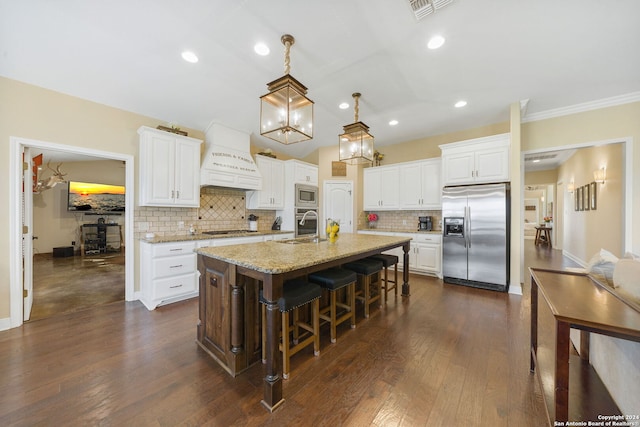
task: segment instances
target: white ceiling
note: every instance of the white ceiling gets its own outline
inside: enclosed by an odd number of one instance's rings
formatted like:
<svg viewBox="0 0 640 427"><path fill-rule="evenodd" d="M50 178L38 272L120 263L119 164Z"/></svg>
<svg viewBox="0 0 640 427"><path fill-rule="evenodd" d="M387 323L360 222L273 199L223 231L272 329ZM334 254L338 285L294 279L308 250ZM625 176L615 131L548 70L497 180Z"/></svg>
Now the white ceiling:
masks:
<svg viewBox="0 0 640 427"><path fill-rule="evenodd" d="M0 75L203 131L213 120L252 133L252 143L302 158L320 146L335 144L343 125L353 122L353 109L340 110L337 105L345 100L352 104L351 93L361 92L360 119L369 126L378 147L509 120L509 105L528 98L527 115L640 91L640 0L549 0L527 1L501 0L458 0L417 22L406 0L242 0L117 0L106 2L79 0L23 0L0 2ZM286 146L259 136L259 97L267 92L266 83L282 76L284 57L280 36L287 32L297 39L291 50L291 74L309 88L308 97L315 101L314 140ZM434 34L442 34L447 41L440 50L427 50L426 41ZM253 45L261 40L271 47L271 55L262 58L253 52ZM188 64L179 57L183 49L194 50L201 60L196 64ZM452 105L461 98L469 101L466 108L456 109ZM400 122L393 128L387 124L392 118Z"/></svg>

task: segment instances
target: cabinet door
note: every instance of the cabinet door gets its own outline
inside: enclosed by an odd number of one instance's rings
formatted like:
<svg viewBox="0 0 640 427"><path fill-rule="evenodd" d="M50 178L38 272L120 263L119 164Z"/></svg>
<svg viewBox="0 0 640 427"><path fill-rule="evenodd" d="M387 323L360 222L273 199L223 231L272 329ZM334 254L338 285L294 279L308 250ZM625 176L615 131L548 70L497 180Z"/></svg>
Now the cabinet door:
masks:
<svg viewBox="0 0 640 427"><path fill-rule="evenodd" d="M141 165L141 180L140 184L141 192L141 205L168 205L172 206L174 204L175 146L175 139L173 136L153 133L145 133L142 138L141 143L141 155L140 159Z"/></svg>
<svg viewBox="0 0 640 427"><path fill-rule="evenodd" d="M311 185L318 185L318 170L316 166L295 162L294 165L294 177L296 183L301 183Z"/></svg>
<svg viewBox="0 0 640 427"><path fill-rule="evenodd" d="M363 202L363 210L376 210L380 209L380 202L382 199L382 190L380 184L380 169L368 168L363 171L363 193L364 197Z"/></svg>
<svg viewBox="0 0 640 427"><path fill-rule="evenodd" d="M400 202L400 207L403 209L412 209L416 210L421 208L423 195L423 177L422 179L423 174L422 170L423 166L421 163L413 163L402 167L399 178L400 182L399 192Z"/></svg>
<svg viewBox="0 0 640 427"><path fill-rule="evenodd" d="M438 273L440 269L440 256L439 245L420 243L415 244L416 252L416 263L415 268L419 270Z"/></svg>
<svg viewBox="0 0 640 427"><path fill-rule="evenodd" d="M394 209L399 207L399 168L397 167L383 169L380 175L380 184L382 196L381 203L381 209Z"/></svg>
<svg viewBox="0 0 640 427"><path fill-rule="evenodd" d="M271 207L273 209L284 209L285 189L285 167L284 163L280 161L277 161L272 164L271 177L272 202Z"/></svg>
<svg viewBox="0 0 640 427"><path fill-rule="evenodd" d="M250 209L284 209L284 163L278 160L271 159L263 156L256 156L256 164L262 176L262 190L247 193L247 201L246 206Z"/></svg>
<svg viewBox="0 0 640 427"><path fill-rule="evenodd" d="M422 183L422 208L440 210L441 206L442 187L441 180L441 163L440 159L424 162L422 168L421 185Z"/></svg>
<svg viewBox="0 0 640 427"><path fill-rule="evenodd" d="M510 177L509 170L509 147L496 147L498 148L486 149L477 151L475 157L475 182L485 182L508 181Z"/></svg>
<svg viewBox="0 0 640 427"><path fill-rule="evenodd" d="M200 187L199 183L200 163L200 149L199 144L195 144L191 142L183 141L177 139L175 145L175 205L187 207L199 207L200 203Z"/></svg>
<svg viewBox="0 0 640 427"><path fill-rule="evenodd" d="M444 181L444 185L467 183L472 183L474 180L474 154L471 150L470 152L451 154L443 154L442 161L443 159Z"/></svg>

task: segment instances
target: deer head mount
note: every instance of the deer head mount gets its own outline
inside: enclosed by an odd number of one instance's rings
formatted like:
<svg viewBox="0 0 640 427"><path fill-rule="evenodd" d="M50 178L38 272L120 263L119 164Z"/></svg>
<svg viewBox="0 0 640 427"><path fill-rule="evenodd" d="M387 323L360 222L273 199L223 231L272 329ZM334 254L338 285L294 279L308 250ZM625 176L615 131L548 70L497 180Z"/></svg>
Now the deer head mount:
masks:
<svg viewBox="0 0 640 427"><path fill-rule="evenodd" d="M47 179L39 180L38 181L34 188L34 193L39 193L45 190L52 188L59 183L66 182L64 178L67 174L61 172L60 169L62 163L58 164L55 169L51 168L50 163L51 162L47 162L47 168L53 172L51 176Z"/></svg>

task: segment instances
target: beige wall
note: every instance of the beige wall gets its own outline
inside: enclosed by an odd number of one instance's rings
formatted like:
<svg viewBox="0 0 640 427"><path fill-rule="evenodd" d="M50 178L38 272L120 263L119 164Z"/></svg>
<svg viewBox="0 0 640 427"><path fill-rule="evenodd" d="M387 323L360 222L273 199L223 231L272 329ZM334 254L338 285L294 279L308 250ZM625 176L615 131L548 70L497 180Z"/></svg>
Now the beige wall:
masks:
<svg viewBox="0 0 640 427"><path fill-rule="evenodd" d="M558 169L553 169L551 170L538 171L528 172L525 175L525 179L524 184L527 185L555 184L558 179Z"/></svg>
<svg viewBox="0 0 640 427"><path fill-rule="evenodd" d="M66 183L57 185L51 189L33 195L33 235L38 238L33 242L34 254L52 252L52 248L62 246L71 246L72 240L76 242L75 250L80 250L80 225L84 223L95 223L99 216L67 211L67 201L68 187ZM87 182L96 182L114 185L125 185L125 170L122 162L113 160L99 161L71 162L63 163L60 169L66 174L65 179L69 180ZM124 225L124 217L120 215L101 215L108 221L113 221L118 224ZM49 173L45 170L43 176L48 177Z"/></svg>

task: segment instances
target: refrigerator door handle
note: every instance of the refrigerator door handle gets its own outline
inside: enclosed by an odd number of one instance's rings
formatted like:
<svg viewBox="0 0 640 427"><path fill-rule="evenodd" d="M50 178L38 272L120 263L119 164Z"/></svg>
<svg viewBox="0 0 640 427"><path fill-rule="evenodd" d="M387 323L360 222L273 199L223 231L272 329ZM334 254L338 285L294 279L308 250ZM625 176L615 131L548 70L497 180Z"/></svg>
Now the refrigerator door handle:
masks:
<svg viewBox="0 0 640 427"><path fill-rule="evenodd" d="M467 207L467 218L465 222L466 222L467 226L467 231L466 233L468 241L468 246L470 249L471 245L471 225L470 221L471 215L471 206Z"/></svg>

